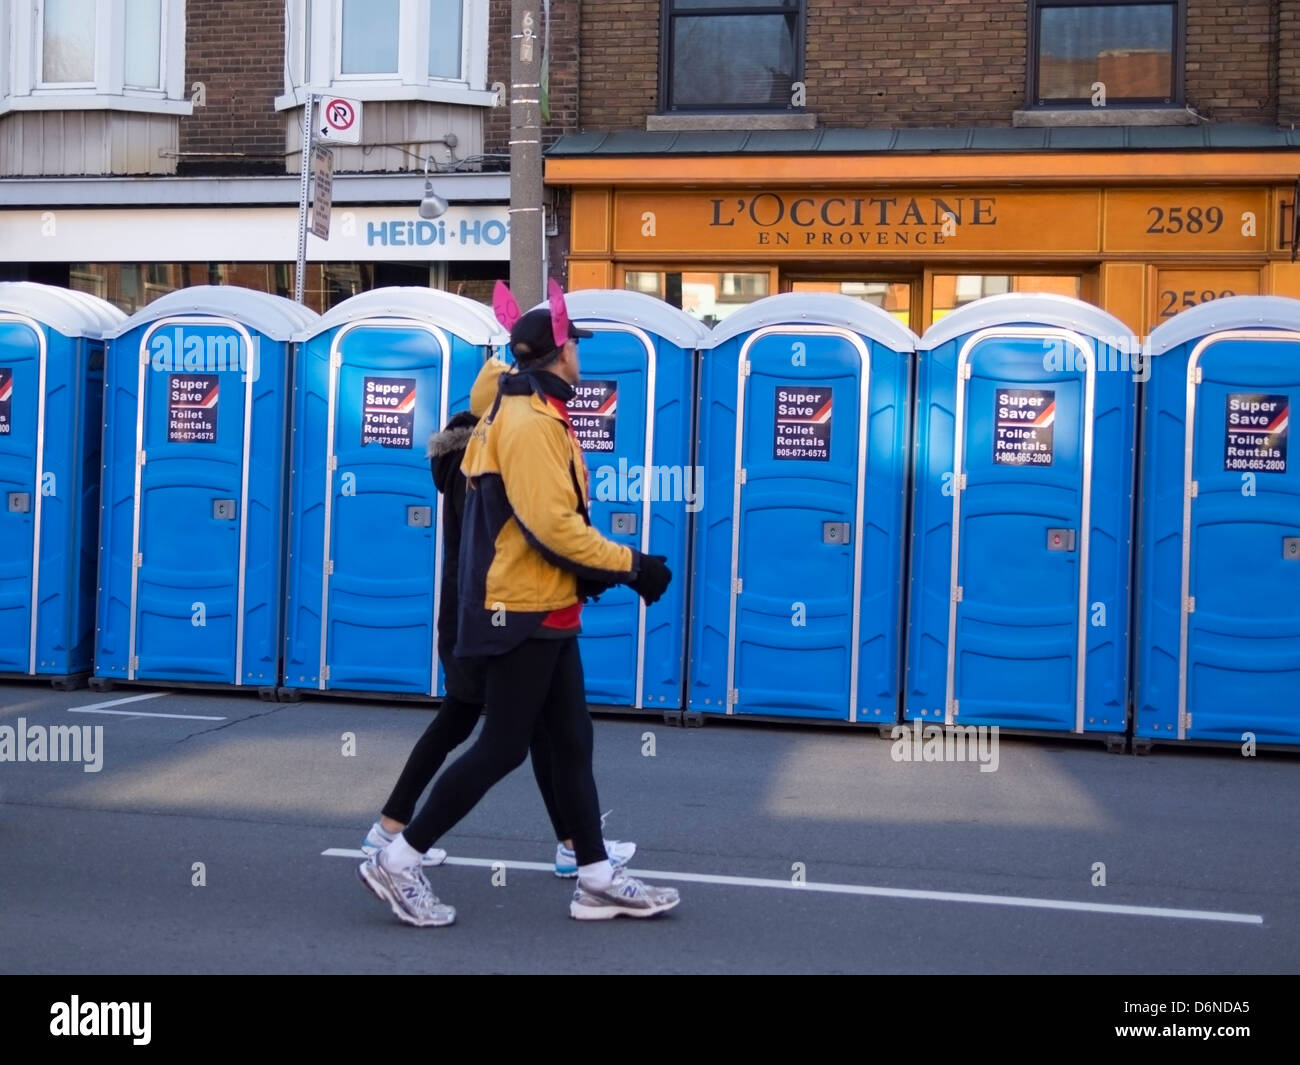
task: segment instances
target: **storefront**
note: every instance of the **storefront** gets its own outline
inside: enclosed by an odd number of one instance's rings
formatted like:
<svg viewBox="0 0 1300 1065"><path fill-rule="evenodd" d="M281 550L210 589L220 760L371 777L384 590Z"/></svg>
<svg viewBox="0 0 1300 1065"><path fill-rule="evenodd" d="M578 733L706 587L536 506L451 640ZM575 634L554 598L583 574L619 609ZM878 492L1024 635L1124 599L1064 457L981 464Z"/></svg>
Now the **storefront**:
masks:
<svg viewBox="0 0 1300 1065"><path fill-rule="evenodd" d="M570 287L624 287L660 296L710 324L750 301L779 291L833 291L851 293L882 307L918 333L958 306L997 292L1048 292L1079 297L1110 311L1140 335L1189 306L1231 294L1300 295L1300 268L1292 262L1293 209L1300 154L1285 131L1225 127L1218 129L1068 131L1090 137L1128 135L1131 146L1123 151L938 151L925 151L924 135L948 134L947 143L995 132L1008 145L1049 143L1047 130L909 131L908 150L828 151L834 134L865 136L864 131L817 131L802 135L813 150L776 156L752 150L761 134L717 134L715 153L688 152L682 134L580 134L560 141L547 157L547 182L571 190ZM1158 152L1151 145L1176 138L1202 147ZM897 144L904 134L880 133Z"/></svg>
<svg viewBox="0 0 1300 1065"><path fill-rule="evenodd" d="M297 239L296 178L46 180L40 193L26 182L5 183L5 192L27 192L34 203L0 210L0 278L41 281L92 293L131 313L167 292L194 285L233 285L293 297ZM462 190L478 202L455 202L437 219L422 219L418 213L419 189L408 176L338 176L328 240L308 235L305 303L318 313L362 291L392 285L440 288L486 302L496 279L509 276L508 175L484 175ZM123 202L90 207L105 197ZM23 197L9 194L8 205Z"/></svg>

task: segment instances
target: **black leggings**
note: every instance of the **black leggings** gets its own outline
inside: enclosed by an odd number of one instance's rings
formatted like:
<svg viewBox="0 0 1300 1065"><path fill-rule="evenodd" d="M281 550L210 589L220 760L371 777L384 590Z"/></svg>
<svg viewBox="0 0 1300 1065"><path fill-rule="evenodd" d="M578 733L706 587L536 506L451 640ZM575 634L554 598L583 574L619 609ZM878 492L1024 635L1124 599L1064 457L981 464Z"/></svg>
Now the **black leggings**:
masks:
<svg viewBox="0 0 1300 1065"><path fill-rule="evenodd" d="M545 738L553 757L551 789L559 821L568 828L580 866L607 859L601 834L598 797L592 771L593 729L585 698L585 684L576 636L563 639L528 639L508 653L487 659L485 723L477 741L447 769L434 784L427 800L403 832L407 842L423 854L470 811L494 784L524 762L536 732Z"/></svg>
<svg viewBox="0 0 1300 1065"><path fill-rule="evenodd" d="M470 736L483 710L483 705L448 695L434 718L414 746L382 811L383 816L405 825L410 822L419 799L450 753ZM549 733L539 728L534 734L530 750L534 775L558 841L570 839L555 803L552 778L553 762Z"/></svg>

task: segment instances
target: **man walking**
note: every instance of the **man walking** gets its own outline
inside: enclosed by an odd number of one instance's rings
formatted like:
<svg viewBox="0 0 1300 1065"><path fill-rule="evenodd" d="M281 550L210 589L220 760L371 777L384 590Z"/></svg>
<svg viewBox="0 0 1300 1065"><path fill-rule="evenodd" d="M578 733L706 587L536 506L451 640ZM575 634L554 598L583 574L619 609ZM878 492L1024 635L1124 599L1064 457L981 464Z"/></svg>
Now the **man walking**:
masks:
<svg viewBox="0 0 1300 1065"><path fill-rule="evenodd" d="M553 796L576 852L578 881L569 912L576 919L654 916L678 905L678 891L644 884L611 865L602 841L598 799L592 769L593 734L577 640L584 595L614 583L628 583L650 605L661 597L672 577L663 557L646 555L603 538L589 523L586 464L564 407L579 379L578 339L592 334L567 325L568 336L557 341L551 312L540 308L520 317L510 332L517 372L498 377L498 394L489 415L473 430L462 468L468 482L460 561L458 655L486 657L486 720L477 742L436 781L427 801L406 829L359 867L360 879L405 922L421 926L450 924L455 909L438 901L420 867L421 856L472 809L490 787L524 761L535 729L545 729L553 754Z"/></svg>

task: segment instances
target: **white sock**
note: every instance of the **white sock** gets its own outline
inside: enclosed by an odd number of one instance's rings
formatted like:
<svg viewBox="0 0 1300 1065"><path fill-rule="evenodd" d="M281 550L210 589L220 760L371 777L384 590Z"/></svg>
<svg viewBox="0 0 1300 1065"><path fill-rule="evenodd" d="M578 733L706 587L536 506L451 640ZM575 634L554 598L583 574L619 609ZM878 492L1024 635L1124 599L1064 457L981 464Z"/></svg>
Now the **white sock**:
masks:
<svg viewBox="0 0 1300 1065"><path fill-rule="evenodd" d="M579 866L579 880L582 886L595 890L603 890L610 887L614 878L613 866L606 858L600 862Z"/></svg>
<svg viewBox="0 0 1300 1065"><path fill-rule="evenodd" d="M394 834L387 831L380 822L376 822L374 828L377 835L381 838L387 840L391 840L394 838Z"/></svg>
<svg viewBox="0 0 1300 1065"><path fill-rule="evenodd" d="M406 840L403 833L399 833L393 839L382 851L385 865L392 870L406 869L420 864L421 854L412 847Z"/></svg>

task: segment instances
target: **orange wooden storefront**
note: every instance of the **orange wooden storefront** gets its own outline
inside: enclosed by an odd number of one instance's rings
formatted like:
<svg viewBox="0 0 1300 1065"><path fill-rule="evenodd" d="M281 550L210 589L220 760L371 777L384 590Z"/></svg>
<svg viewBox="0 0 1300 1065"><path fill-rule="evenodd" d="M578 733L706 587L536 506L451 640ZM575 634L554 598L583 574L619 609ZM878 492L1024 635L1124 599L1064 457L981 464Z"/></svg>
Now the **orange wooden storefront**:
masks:
<svg viewBox="0 0 1300 1065"><path fill-rule="evenodd" d="M1141 336L1185 307L1229 294L1273 294L1300 297L1300 263L1292 263L1291 236L1300 150L1254 151L718 156L566 156L547 159L547 184L572 191L568 281L571 288L634 288L667 297L708 322L761 295L790 290L841 290L875 301L919 333L957 304L997 291L1050 291L1076 295L1109 310Z"/></svg>

